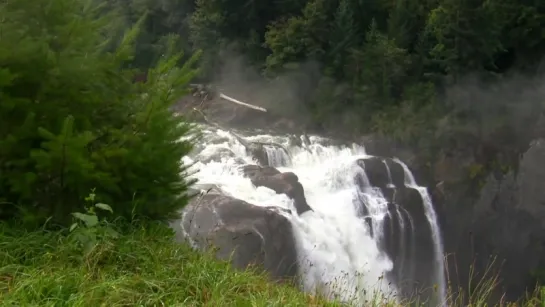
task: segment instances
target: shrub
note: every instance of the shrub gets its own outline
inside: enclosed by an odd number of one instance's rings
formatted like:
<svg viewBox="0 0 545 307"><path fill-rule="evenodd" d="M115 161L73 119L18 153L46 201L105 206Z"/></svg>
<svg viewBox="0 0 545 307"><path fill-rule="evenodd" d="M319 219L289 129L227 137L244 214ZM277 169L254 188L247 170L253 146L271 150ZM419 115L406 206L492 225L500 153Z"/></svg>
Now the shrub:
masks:
<svg viewBox="0 0 545 307"><path fill-rule="evenodd" d="M143 83L132 82L136 71L126 68L133 57L133 44L144 17L117 42L109 39L115 31L115 13L102 14L101 8L78 0L35 1L31 0L6 1L0 5L0 217L6 219L23 214L27 220L43 221L46 217L52 217L54 221L66 223L72 212L81 210L82 201L91 189L95 190L100 201L115 204L114 213L125 217L144 216L155 219L169 218L187 202L186 192L189 183L184 178L186 170L180 159L192 149L190 141L179 141L194 128L171 113L169 108L175 100L186 93L187 84L198 71L192 68L198 57L198 52L181 67L177 67L182 55L173 51L174 39L154 68L147 71L147 80Z"/></svg>

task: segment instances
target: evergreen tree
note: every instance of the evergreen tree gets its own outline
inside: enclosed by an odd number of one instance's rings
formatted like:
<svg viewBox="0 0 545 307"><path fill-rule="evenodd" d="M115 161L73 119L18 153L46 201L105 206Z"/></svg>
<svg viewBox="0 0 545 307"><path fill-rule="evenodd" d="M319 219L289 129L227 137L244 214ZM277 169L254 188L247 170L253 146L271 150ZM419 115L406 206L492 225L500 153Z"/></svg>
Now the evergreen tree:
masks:
<svg viewBox="0 0 545 307"><path fill-rule="evenodd" d="M142 216L158 219L170 218L187 203L186 189L189 183L184 178L186 168L180 159L191 150L191 143L179 140L191 132L192 127L168 111L173 102L186 93L186 85L197 72L192 67L200 54L196 54L181 68L176 66L183 55L174 52L171 38L168 51L155 67L150 69L146 83L133 83L134 70L126 69L126 63L133 59L134 42L145 19L141 18L133 28L125 34L116 48L111 51L116 12L101 17L101 7L76 0L43 1L21 0L0 4L0 89L0 214L1 218L11 218L22 213L40 221L50 216L61 223L72 212L79 210L85 196L94 188L100 200L111 204L115 213L125 217Z"/></svg>

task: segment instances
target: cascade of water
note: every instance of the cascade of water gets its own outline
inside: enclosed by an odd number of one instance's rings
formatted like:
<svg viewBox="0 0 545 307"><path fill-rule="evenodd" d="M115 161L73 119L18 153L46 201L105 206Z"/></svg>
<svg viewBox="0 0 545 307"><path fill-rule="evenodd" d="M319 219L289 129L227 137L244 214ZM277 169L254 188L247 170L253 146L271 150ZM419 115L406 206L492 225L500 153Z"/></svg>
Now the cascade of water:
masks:
<svg viewBox="0 0 545 307"><path fill-rule="evenodd" d="M414 240L416 233L414 221L409 212L404 208L398 205L395 206L396 213L399 218L400 227L399 246L400 255L399 256L399 271L404 272L403 277L410 280L414 276L414 272L416 268L414 261L412 261L416 256L416 246ZM396 188L393 183L391 171L388 163L384 160L382 160L386 170L388 178L388 188ZM393 198L395 203L396 194L394 190L394 194ZM406 257L407 251L409 255L408 262ZM405 270L405 269L407 264L409 269ZM409 233L406 232L408 229Z"/></svg>
<svg viewBox="0 0 545 307"><path fill-rule="evenodd" d="M247 136L246 140L278 144L282 147L264 146L269 164L282 172L290 171L296 174L304 188L306 200L313 210L297 216L293 201L286 196L264 187L256 187L241 173L240 165L256 163L236 138L228 132L205 127L205 136L196 153L185 158L187 163L193 163L199 170L194 176L203 184L214 184L219 186L224 193L257 206L274 206L290 209L292 213L282 212L292 223L300 261L299 265L303 288L307 291L320 291L323 295L364 305L377 291L393 297L398 288L387 280L386 274L392 270L394 262L381 250L379 242L384 238L384 222L389 213L388 204L380 188L372 187L365 171L356 161L369 158L362 146L340 147L324 145L324 139L317 137L301 137L302 146L293 146L288 137L271 136L267 135ZM407 230L414 231L413 219L404 208L396 208L394 220L399 221L402 235ZM220 147L222 151L218 161L200 162L219 152ZM432 207L425 210L431 222L437 220ZM402 236L399 249L405 252L407 245ZM443 253L439 239L437 254ZM439 234L434 229L434 243ZM394 186L388 169L390 186ZM413 181L406 183L417 188ZM414 254L412 244L409 252Z"/></svg>
<svg viewBox="0 0 545 307"><path fill-rule="evenodd" d="M434 243L435 277L439 293L438 294L441 306L445 305L446 293L446 285L443 250L443 244L439 225L437 216L430 197L426 188L418 186L413 175L405 163L396 158L395 161L404 169L404 178L406 186L417 190L421 196L424 207L426 217L431 227L433 243Z"/></svg>
<svg viewBox="0 0 545 307"><path fill-rule="evenodd" d="M396 205L395 208L395 212L398 217L400 226L400 234L398 239L400 255L399 256L400 262L399 267L399 271L403 271L405 263L405 255L406 247L409 243L412 246L411 242L407 242L405 230L406 230L405 219L401 212L400 207ZM387 187L390 188L395 188L393 182L391 172L388 163L384 160L382 160L386 170L388 178L388 182ZM395 202L395 192L392 200ZM411 218L409 214L408 216L409 220ZM409 229L412 231L414 229Z"/></svg>
<svg viewBox="0 0 545 307"><path fill-rule="evenodd" d="M268 162L269 165L275 167L283 167L288 166L290 158L288 154L284 149L275 147L268 146L264 146L265 151L267 156Z"/></svg>

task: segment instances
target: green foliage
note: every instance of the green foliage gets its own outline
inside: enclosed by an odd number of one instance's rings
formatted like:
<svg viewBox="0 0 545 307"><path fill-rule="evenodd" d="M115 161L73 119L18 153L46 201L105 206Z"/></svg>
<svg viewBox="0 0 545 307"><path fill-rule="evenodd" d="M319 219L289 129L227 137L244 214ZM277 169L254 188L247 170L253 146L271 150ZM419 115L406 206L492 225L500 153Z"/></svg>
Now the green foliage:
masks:
<svg viewBox="0 0 545 307"><path fill-rule="evenodd" d="M190 14L194 9L194 2L189 0L164 0L160 1L144 0L114 0L110 1L94 0L103 4L103 11L114 10L118 12L118 16L115 21L120 24L125 28L130 27L136 23L142 16L146 16L145 21L140 25L138 34L134 41L136 51L133 59L129 64L134 67L145 68L151 67L155 65L163 52L165 48L165 37L169 34L175 34L185 38L189 36L189 27L186 22ZM188 55L191 49L188 39L179 41L177 47ZM118 37L118 33L111 33L111 37Z"/></svg>
<svg viewBox="0 0 545 307"><path fill-rule="evenodd" d="M234 269L227 261L217 261L212 253L204 254L194 250L188 246L174 242L173 231L161 223L149 223L134 222L130 225L119 223L114 225L101 222L87 228L85 221L78 221L78 227L70 233L65 230L57 232L38 231L30 232L0 222L0 299L3 305L40 306L242 306L355 306L345 302L329 301L320 296L305 294L288 283L272 283L264 273L250 268L244 271ZM100 236L93 249L82 257L82 244L73 238L79 229L92 229L98 233L106 233L109 227L126 229L114 237ZM497 285L497 280L492 277L480 282L472 293L467 293L467 298L472 306L483 306ZM422 306L417 300L401 303L385 302L378 293L366 306L383 307ZM540 307L545 297L545 290L540 290L521 303L525 306ZM467 306L463 292L448 298L448 307ZM90 204L94 203L92 196L88 198ZM504 306L518 306L513 303Z"/></svg>
<svg viewBox="0 0 545 307"><path fill-rule="evenodd" d="M475 163L473 164L472 164L468 167L469 177L470 179L474 179L483 175L485 166L481 164Z"/></svg>
<svg viewBox="0 0 545 307"><path fill-rule="evenodd" d="M328 21L330 13L330 9L335 7L325 0L316 0L308 2L302 11L302 16L294 16L284 20L280 19L276 22L269 25L268 30L265 34L265 44L271 51L266 60L266 68L273 71L283 67L287 64L294 62L302 61L307 58L316 59L323 59L325 53L323 44L327 43L326 37Z"/></svg>
<svg viewBox="0 0 545 307"><path fill-rule="evenodd" d="M224 62L231 60L224 58L224 53L232 48L244 52L250 62L259 65L267 55L267 49L263 47L265 33L269 24L277 17L279 12L283 12L291 7L299 8L304 1L297 0L293 1L249 1L227 0L195 0L195 10L189 19L190 37L194 49L203 49L203 56L202 67L208 77L213 77Z"/></svg>
<svg viewBox="0 0 545 307"><path fill-rule="evenodd" d="M400 142L419 145L420 149L429 147L431 143L435 142L437 138L433 129L435 123L429 119L441 113L437 104L431 103L436 99L433 85L427 83L422 83L406 87L400 105L394 105L384 109L380 112L376 112L371 119L371 131L391 138Z"/></svg>
<svg viewBox="0 0 545 307"><path fill-rule="evenodd" d="M111 41L112 21L116 14L98 16L101 8L76 0L64 0L37 3L27 0L6 2L0 6L0 100L0 193L2 200L0 218L9 218L21 213L32 216L25 219L38 222L52 215L54 222L66 222L65 217L81 208L80 202L89 190L95 188L105 202L115 204L114 214L130 218L141 215L161 219L170 217L187 202L186 189L189 183L184 178L186 168L180 159L191 150L191 143L179 139L191 132L192 127L170 112L169 108L178 98L187 93L187 83L199 72L192 68L199 57L197 52L181 67L177 66L184 54L174 51L175 38L167 38L167 48L163 56L149 72L146 83L133 83L134 70L125 68L127 63L133 60L134 43L145 20L145 15L117 42Z"/></svg>
<svg viewBox="0 0 545 307"><path fill-rule="evenodd" d="M362 50L354 51L354 60L362 67L360 73L360 80L365 80L367 81L359 90L356 98L366 102L366 105L372 110L387 106L391 104L396 95L401 92L402 86L405 80L406 67L410 64L410 60L407 55L406 50L397 47L396 43L381 33L374 19L366 36L367 43Z"/></svg>
<svg viewBox="0 0 545 307"><path fill-rule="evenodd" d="M109 205L102 203L95 203L96 195L93 191L85 200L91 206L85 209L86 213L76 212L72 213L75 221L70 228L70 237L77 246L81 247L85 258L89 256L97 246L99 243L107 243L111 240L119 237L119 233L105 220L99 220L96 209L114 214L112 209Z"/></svg>
<svg viewBox="0 0 545 307"><path fill-rule="evenodd" d="M29 232L0 223L0 301L6 306L150 306L302 306L340 306L335 302L328 302L321 298L308 295L287 284L272 283L265 274L253 270L243 271L235 270L228 262L215 260L214 255L198 252L186 245L175 243L172 230L159 223L132 223L132 225L116 224L117 228L127 229L114 240L102 239L86 257L82 257L80 243L73 240L74 232L85 227L83 223L78 222L81 226L67 236L66 231L56 232ZM93 229L100 233L109 225L99 223Z"/></svg>
<svg viewBox="0 0 545 307"><path fill-rule="evenodd" d="M503 22L495 12L493 2L486 1L481 3L468 1L444 0L439 5L431 11L424 31L435 44L430 51L430 59L435 62L447 73L455 77L465 72L477 71L494 66L494 56L503 51L500 35L503 27Z"/></svg>

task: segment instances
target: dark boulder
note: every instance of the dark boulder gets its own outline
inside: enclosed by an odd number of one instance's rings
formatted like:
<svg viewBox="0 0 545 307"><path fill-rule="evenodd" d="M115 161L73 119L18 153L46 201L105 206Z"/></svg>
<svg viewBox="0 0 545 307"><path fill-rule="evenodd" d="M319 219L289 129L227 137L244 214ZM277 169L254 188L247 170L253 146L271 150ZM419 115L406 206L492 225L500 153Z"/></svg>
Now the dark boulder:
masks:
<svg viewBox="0 0 545 307"><path fill-rule="evenodd" d="M216 254L218 258L226 260L231 259L233 266L240 269L244 269L253 264L263 268L274 279L279 280L292 279L297 276L297 258L296 247L291 222L277 210L273 207L266 208L253 205L238 199L223 195L218 191L214 190L209 193L195 198L183 210L181 219L171 223L171 227L175 230L177 241L188 241L196 248L204 251L210 248L216 248Z"/></svg>
<svg viewBox="0 0 545 307"><path fill-rule="evenodd" d="M394 200L396 188L404 187L404 173L402 167L392 159L383 157L370 156L370 157L363 159L359 159L355 162L364 170L370 185L374 187L380 188L384 196L389 202L393 202Z"/></svg>
<svg viewBox="0 0 545 307"><path fill-rule="evenodd" d="M364 169L370 184L375 187L384 188L392 183L390 177L389 170L386 165L385 158L372 156L364 159L358 159L357 164Z"/></svg>
<svg viewBox="0 0 545 307"><path fill-rule="evenodd" d="M393 236L385 239L399 245L403 244L402 250L396 253L392 252L388 255L394 260L394 269L392 273L396 274L397 283L403 285L405 294L410 295L419 292L420 296L433 295L430 291L436 281L433 277L435 268L432 264L434 263L434 244L431 226L426 216L425 208L422 197L417 188L401 186L396 188L394 203L389 209L390 217L394 217L398 220L403 217L404 229Z"/></svg>
<svg viewBox="0 0 545 307"><path fill-rule="evenodd" d="M266 151L263 145L254 143L250 143L247 149L248 154L252 156L253 158L257 160L258 164L262 166L266 166L269 165L268 156Z"/></svg>
<svg viewBox="0 0 545 307"><path fill-rule="evenodd" d="M242 168L244 175L248 177L256 187L263 186L271 189L280 194L284 194L293 199L298 214L300 215L308 211L312 211L312 209L307 202L304 193L304 189L297 176L291 172L282 173L273 167L262 167L255 165L247 165Z"/></svg>

